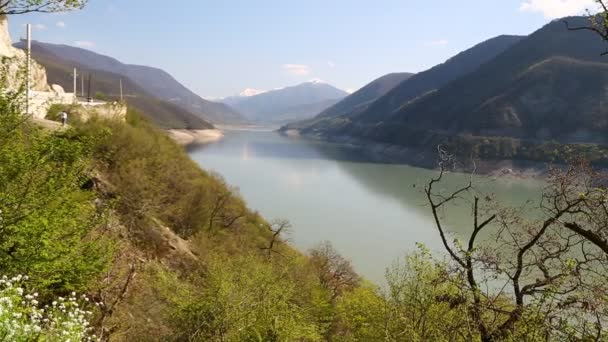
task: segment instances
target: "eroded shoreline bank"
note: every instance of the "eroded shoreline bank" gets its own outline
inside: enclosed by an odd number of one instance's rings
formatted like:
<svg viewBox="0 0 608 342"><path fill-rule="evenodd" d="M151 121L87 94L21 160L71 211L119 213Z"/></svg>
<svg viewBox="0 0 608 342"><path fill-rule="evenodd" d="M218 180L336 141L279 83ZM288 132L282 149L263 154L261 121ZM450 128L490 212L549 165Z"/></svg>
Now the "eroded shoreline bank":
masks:
<svg viewBox="0 0 608 342"><path fill-rule="evenodd" d="M334 137L328 137L312 134L302 134L298 129L290 129L285 131L276 131L284 136L296 139L306 139L334 144L351 149L363 154L370 162L393 164L404 164L427 169L437 169L437 150L426 149L374 142L346 136ZM548 163L542 162L509 159L493 160L482 160L476 159L474 165L469 161L462 161L467 165L455 171L470 172L474 169L477 174L493 177L506 177L516 179L526 179L531 178L542 179L547 177Z"/></svg>
<svg viewBox="0 0 608 342"><path fill-rule="evenodd" d="M182 146L186 146L198 144L206 144L218 141L222 139L224 135L222 130L216 129L194 130L180 129L171 129L167 130L167 134L178 144Z"/></svg>

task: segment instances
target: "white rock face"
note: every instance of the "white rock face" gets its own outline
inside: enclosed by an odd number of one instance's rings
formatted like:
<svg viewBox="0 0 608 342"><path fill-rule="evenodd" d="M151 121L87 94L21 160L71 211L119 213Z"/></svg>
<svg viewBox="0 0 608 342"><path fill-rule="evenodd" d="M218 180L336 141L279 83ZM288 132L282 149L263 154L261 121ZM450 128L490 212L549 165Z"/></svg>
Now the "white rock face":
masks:
<svg viewBox="0 0 608 342"><path fill-rule="evenodd" d="M0 18L0 56L3 56L11 58L14 57L14 50L16 50L12 45L12 41L10 37L8 25L8 21L6 16L2 15Z"/></svg>
<svg viewBox="0 0 608 342"><path fill-rule="evenodd" d="M64 94L65 92L64 88L59 85L55 84L54 83L51 87L52 91L59 94Z"/></svg>
<svg viewBox="0 0 608 342"><path fill-rule="evenodd" d="M21 86L25 79L25 74L27 62L26 53L22 50L13 47L12 42L8 28L8 20L6 16L0 16L0 57L2 60L2 74L8 75L7 80L9 88L17 88ZM32 89L39 91L49 91L50 89L47 83L47 78L45 68L32 60L31 75Z"/></svg>

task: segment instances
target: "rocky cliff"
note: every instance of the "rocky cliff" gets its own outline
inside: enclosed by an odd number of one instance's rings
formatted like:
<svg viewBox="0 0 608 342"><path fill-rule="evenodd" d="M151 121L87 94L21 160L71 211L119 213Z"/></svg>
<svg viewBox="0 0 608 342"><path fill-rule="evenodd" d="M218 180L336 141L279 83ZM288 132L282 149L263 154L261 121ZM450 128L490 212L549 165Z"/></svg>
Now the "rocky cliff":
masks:
<svg viewBox="0 0 608 342"><path fill-rule="evenodd" d="M12 46L12 42L8 28L8 20L6 16L0 16L0 53L2 73L5 77L4 81L8 88L16 89L23 85L25 79L25 75L27 63L27 57L25 52ZM32 89L38 91L52 91L47 82L46 69L34 61L32 61L31 75L32 85Z"/></svg>

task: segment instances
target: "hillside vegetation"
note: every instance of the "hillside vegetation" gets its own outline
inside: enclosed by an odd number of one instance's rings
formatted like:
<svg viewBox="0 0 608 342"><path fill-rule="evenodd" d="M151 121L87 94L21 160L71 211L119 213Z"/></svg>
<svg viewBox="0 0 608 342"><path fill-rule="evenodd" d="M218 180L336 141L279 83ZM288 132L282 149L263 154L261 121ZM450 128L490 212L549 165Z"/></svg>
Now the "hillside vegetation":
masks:
<svg viewBox="0 0 608 342"><path fill-rule="evenodd" d="M470 309L470 290L456 264L432 255L425 247L397 262L387 270L387 289L383 291L359 276L347 260L338 254L329 243L323 243L306 254L297 251L283 240L290 227L288 222L281 220L269 222L248 208L237 192L217 176L200 169L179 146L134 111L129 111L126 122L95 118L85 122L73 118L74 128L52 132L41 129L22 119L19 98L5 96L0 99L0 161L2 256L0 260L4 271L10 275L26 274L31 278L24 286L28 293L37 293L37 302L44 306L85 293L90 300L79 304L93 313L88 318L94 333L104 341L385 341L434 340L467 341L481 340L481 331L470 328L470 321L480 320ZM546 336L590 336L589 321L583 319L546 326L547 318L536 316L540 309L562 319L575 309L533 301L522 307L513 305L507 293L494 300L487 293L483 303L488 306L484 323L488 329L506 334L502 340L542 340ZM514 307L518 310L516 324L505 329L500 326ZM581 288L575 303L587 301L586 288Z"/></svg>
<svg viewBox="0 0 608 342"><path fill-rule="evenodd" d="M331 119L341 123L330 132L401 144L426 144L435 148L440 140L448 143L437 150L439 169L422 188L445 254L421 246L386 269L386 285L382 289L358 275L350 263L326 241L305 253L294 248L286 240L291 227L286 220L267 220L249 208L238 192L219 176L202 169L157 126L131 107L125 120L71 116L69 126L47 131L24 115L24 93L18 90L0 88L0 267L5 274L0 277L0 339L7 341L340 341L482 341L603 341L608 334L608 230L608 175L594 170L585 159L605 158L605 151L593 144L566 144L537 137L570 140L601 139L607 129L602 103L597 101L608 80L605 64L577 51L564 57L563 39L545 33L557 28L550 23L546 30L518 43L472 73L430 93L422 94L378 122L340 116ZM563 168L550 168L539 201L512 208L475 189L474 177L458 177L462 186L444 184L457 163L449 149L489 158L520 154L544 160L550 153L569 164ZM450 207L471 212L470 226L455 229L464 233L451 237L446 230ZM482 136L497 131L506 136ZM70 0L69 6L84 5Z"/></svg>

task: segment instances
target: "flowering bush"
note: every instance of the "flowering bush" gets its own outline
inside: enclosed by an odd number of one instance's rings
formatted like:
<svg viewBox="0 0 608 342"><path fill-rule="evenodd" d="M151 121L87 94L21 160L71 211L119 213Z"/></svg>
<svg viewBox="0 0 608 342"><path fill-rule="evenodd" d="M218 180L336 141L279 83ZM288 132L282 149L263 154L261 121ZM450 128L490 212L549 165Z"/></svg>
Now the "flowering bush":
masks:
<svg viewBox="0 0 608 342"><path fill-rule="evenodd" d="M26 294L22 286L28 278L20 275L12 278L4 276L0 279L0 341L13 341L17 342L26 341L91 341L96 340L95 336L90 334L92 330L89 326L88 318L92 312L83 310L80 303L88 302L88 297L82 296L79 300L73 292L69 298L59 297L49 305L41 306L37 299L38 293Z"/></svg>

